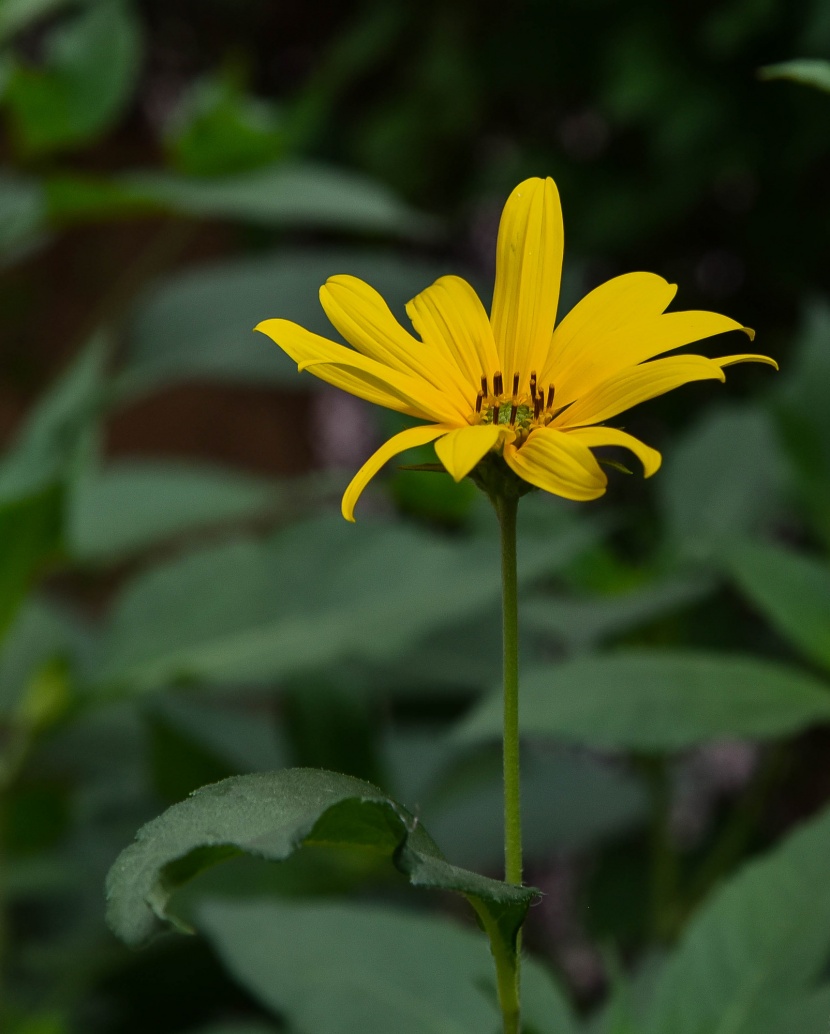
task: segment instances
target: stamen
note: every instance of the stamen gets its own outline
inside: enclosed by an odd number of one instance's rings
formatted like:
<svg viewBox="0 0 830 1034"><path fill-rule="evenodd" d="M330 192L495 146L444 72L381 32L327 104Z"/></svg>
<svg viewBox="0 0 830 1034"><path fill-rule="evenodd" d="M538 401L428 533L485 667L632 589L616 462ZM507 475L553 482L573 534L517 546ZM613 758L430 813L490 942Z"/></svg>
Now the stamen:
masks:
<svg viewBox="0 0 830 1034"><path fill-rule="evenodd" d="M483 396L487 396L489 394L488 385L488 381L486 376L481 376L481 389Z"/></svg>
<svg viewBox="0 0 830 1034"><path fill-rule="evenodd" d="M494 375L493 379L494 383L494 394L498 396L499 395L503 394L503 386L502 373L498 370Z"/></svg>
<svg viewBox="0 0 830 1034"><path fill-rule="evenodd" d="M518 395L519 379L519 373L514 373L513 380L513 388L512 392L513 396Z"/></svg>
<svg viewBox="0 0 830 1034"><path fill-rule="evenodd" d="M497 403L493 408L492 413L492 423L495 425L499 425L500 407Z"/></svg>
<svg viewBox="0 0 830 1034"><path fill-rule="evenodd" d="M549 409L551 408L554 398L555 393L555 389L553 383L549 387L547 397L546 408Z"/></svg>
<svg viewBox="0 0 830 1034"><path fill-rule="evenodd" d="M518 404L514 403L511 408L510 421L510 425L515 425L516 418L518 409ZM514 376L518 379L518 375L518 374Z"/></svg>
<svg viewBox="0 0 830 1034"><path fill-rule="evenodd" d="M543 406L544 400L544 396L541 392L539 395L535 396L534 401L534 419L537 420L539 419Z"/></svg>
<svg viewBox="0 0 830 1034"><path fill-rule="evenodd" d="M484 394L482 391L479 391L476 399L475 410L477 414L481 414L482 405Z"/></svg>
<svg viewBox="0 0 830 1034"><path fill-rule="evenodd" d="M530 375L530 390L531 398L535 401L537 393L537 375L535 371L532 371Z"/></svg>

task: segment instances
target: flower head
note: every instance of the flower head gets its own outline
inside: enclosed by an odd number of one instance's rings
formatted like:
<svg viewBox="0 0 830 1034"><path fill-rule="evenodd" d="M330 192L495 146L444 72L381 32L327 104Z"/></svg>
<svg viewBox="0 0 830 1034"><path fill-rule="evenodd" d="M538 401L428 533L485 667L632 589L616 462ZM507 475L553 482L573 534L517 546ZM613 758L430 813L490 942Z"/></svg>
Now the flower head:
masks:
<svg viewBox="0 0 830 1034"><path fill-rule="evenodd" d="M723 367L746 360L778 365L765 355L742 354L713 359L687 354L656 358L693 342L733 329L755 334L728 317L705 311L665 312L677 289L655 273L636 272L616 277L593 290L555 327L564 239L559 195L552 179L533 178L515 187L504 208L498 234L495 284L490 318L472 287L458 276L443 276L405 307L418 337L401 327L377 291L353 276L334 275L319 291L326 315L351 348L324 339L285 319L267 319L255 328L271 337L305 371L369 401L429 422L396 434L370 457L347 487L342 503L343 517L353 521L355 504L366 485L387 461L404 450L433 441L439 460L457 482L495 452L521 481L568 499L591 500L605 493L607 479L591 449L600 446L625 446L640 459L646 478L660 468L661 454L634 437L605 423L635 405L693 380L725 380Z"/></svg>

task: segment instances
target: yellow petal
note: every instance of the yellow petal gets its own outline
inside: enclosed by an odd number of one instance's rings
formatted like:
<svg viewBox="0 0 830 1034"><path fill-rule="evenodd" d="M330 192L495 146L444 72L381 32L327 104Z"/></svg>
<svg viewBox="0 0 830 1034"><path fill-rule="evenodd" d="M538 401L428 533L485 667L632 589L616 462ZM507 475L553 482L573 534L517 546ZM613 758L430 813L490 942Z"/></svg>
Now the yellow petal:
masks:
<svg viewBox="0 0 830 1034"><path fill-rule="evenodd" d="M763 355L753 354L739 354L730 356L717 358L711 360L721 367L747 362L758 362L770 365L777 370L779 369L778 364L774 359Z"/></svg>
<svg viewBox="0 0 830 1034"><path fill-rule="evenodd" d="M300 371L307 370L319 378L368 401L424 419L454 424L467 423L449 399L426 382L388 367L353 350L325 339L292 322L281 319L271 319L260 322L255 329L272 338L298 365Z"/></svg>
<svg viewBox="0 0 830 1034"><path fill-rule="evenodd" d="M571 435L548 428L534 430L520 449L510 442L505 445L503 454L506 462L523 480L553 494L577 501L586 501L597 498L604 493L607 483L607 478L589 448Z"/></svg>
<svg viewBox="0 0 830 1034"><path fill-rule="evenodd" d="M470 388L456 367L439 352L416 339L399 324L379 293L360 279L346 275L330 277L320 291L320 301L328 317L337 330L358 352L398 371L422 378L436 389L453 398L454 404L466 413L471 412L475 398L470 399Z"/></svg>
<svg viewBox="0 0 830 1034"><path fill-rule="evenodd" d="M660 467L662 460L661 454L656 450L648 446L633 436L618 429L601 426L574 429L566 432L569 438L580 442L590 448L607 445L625 447L634 453L643 464L645 478L651 477Z"/></svg>
<svg viewBox="0 0 830 1034"><path fill-rule="evenodd" d="M540 372L548 353L556 314L560 285L564 239L562 216L558 192L553 180L536 178L523 181L510 195L501 218L497 243L496 272L491 320L505 386L510 392L514 373L521 374L520 391L528 391L530 372Z"/></svg>
<svg viewBox="0 0 830 1034"><path fill-rule="evenodd" d="M354 508L360 496L368 483L389 459L404 451L430 442L453 429L443 425L427 425L410 428L396 434L379 448L359 470L346 489L342 499L341 510L343 517L350 522L354 522Z"/></svg>
<svg viewBox="0 0 830 1034"><path fill-rule="evenodd" d="M644 272L635 272L616 277L600 285L583 298L563 319L552 335L549 359L539 371L540 382L546 385L552 381L561 392L573 368L585 363L593 365L614 349L614 342L634 328L651 323L661 315L676 293L677 287L656 274Z"/></svg>
<svg viewBox="0 0 830 1034"><path fill-rule="evenodd" d="M490 379L500 368L500 361L497 354L491 325L478 295L466 281L457 276L443 276L406 305L407 312L417 332L424 340L457 366L470 386L474 403L483 375Z"/></svg>
<svg viewBox="0 0 830 1034"><path fill-rule="evenodd" d="M657 360L623 370L595 387L553 420L553 425L559 427L575 427L600 423L642 402L665 393L685 383L707 379L725 380L725 376L719 365L711 359L694 355L682 355Z"/></svg>
<svg viewBox="0 0 830 1034"><path fill-rule="evenodd" d="M491 425L470 426L453 430L436 442L435 451L445 468L457 482L463 479L484 456L487 452L494 448L501 438L515 438L515 432L506 425Z"/></svg>

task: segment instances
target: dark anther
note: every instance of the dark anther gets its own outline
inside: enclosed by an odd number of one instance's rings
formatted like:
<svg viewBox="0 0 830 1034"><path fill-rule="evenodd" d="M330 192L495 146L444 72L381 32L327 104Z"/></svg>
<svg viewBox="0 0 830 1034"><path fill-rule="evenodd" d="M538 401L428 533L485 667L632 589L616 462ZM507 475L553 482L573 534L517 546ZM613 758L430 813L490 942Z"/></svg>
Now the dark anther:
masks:
<svg viewBox="0 0 830 1034"><path fill-rule="evenodd" d="M535 371L532 371L530 377L530 391L531 397L535 400L537 393L537 376Z"/></svg>
<svg viewBox="0 0 830 1034"><path fill-rule="evenodd" d="M546 408L549 409L551 408L554 398L555 393L555 389L553 383L549 387L547 397Z"/></svg>
<svg viewBox="0 0 830 1034"><path fill-rule="evenodd" d="M493 379L494 381L494 394L498 396L503 393L503 383L501 371L497 371L494 375Z"/></svg>
<svg viewBox="0 0 830 1034"><path fill-rule="evenodd" d="M538 420L540 416L542 410L544 399L544 397L541 393L534 398L534 419Z"/></svg>
<svg viewBox="0 0 830 1034"><path fill-rule="evenodd" d="M483 397L484 397L483 392L480 391L477 396L476 400L475 409L477 414L481 412L482 407Z"/></svg>
<svg viewBox="0 0 830 1034"><path fill-rule="evenodd" d="M500 409L499 405L494 405L492 413L492 424L499 425Z"/></svg>
<svg viewBox="0 0 830 1034"><path fill-rule="evenodd" d="M519 379L519 374L514 372L513 381L513 390L512 392L513 396L518 395Z"/></svg>
<svg viewBox="0 0 830 1034"><path fill-rule="evenodd" d="M488 382L486 376L481 376L481 386L482 393L485 397L489 394L488 389Z"/></svg>
<svg viewBox="0 0 830 1034"><path fill-rule="evenodd" d="M518 406L517 404L513 404L511 408L510 420L510 424L514 426L517 414ZM518 377L518 375L515 376Z"/></svg>

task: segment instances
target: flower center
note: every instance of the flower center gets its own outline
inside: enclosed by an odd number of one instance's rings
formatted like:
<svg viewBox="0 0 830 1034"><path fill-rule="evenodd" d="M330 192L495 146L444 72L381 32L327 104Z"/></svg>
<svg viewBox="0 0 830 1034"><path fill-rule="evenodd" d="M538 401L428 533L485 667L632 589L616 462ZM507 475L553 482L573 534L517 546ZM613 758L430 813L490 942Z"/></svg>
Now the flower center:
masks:
<svg viewBox="0 0 830 1034"><path fill-rule="evenodd" d="M552 383L545 390L538 385L536 372L532 370L529 380L529 390L519 391L522 378L518 372L513 377L512 392L505 394L502 373L497 370L492 377L492 390L487 376L481 376L481 388L476 397L474 419L476 423L509 425L516 430L519 445L534 428L547 425L558 411L553 408L555 389Z"/></svg>

